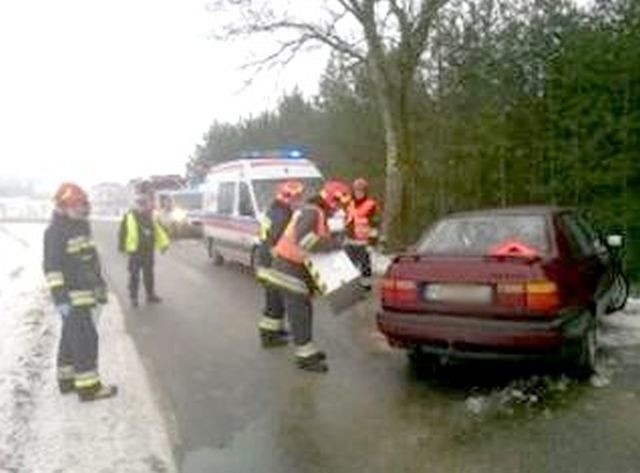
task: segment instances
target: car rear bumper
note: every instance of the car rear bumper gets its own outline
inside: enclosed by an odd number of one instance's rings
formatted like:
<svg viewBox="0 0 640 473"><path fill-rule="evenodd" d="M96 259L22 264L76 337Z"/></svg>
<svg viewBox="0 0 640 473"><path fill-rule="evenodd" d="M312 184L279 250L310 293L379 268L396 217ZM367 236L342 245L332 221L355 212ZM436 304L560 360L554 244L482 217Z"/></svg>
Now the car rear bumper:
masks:
<svg viewBox="0 0 640 473"><path fill-rule="evenodd" d="M419 346L426 352L454 358L515 360L534 359L564 358L572 355L573 342L580 337L588 325L589 314L573 313L547 321L525 321L501 320L464 316L404 313L385 310L377 314L378 329L385 335L392 346L407 348Z"/></svg>

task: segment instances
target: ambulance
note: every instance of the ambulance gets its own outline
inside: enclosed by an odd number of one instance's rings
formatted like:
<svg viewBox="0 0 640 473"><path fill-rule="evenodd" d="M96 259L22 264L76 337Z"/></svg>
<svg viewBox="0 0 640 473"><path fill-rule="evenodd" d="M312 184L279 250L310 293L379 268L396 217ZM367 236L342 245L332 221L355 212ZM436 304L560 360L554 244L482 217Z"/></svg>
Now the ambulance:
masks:
<svg viewBox="0 0 640 473"><path fill-rule="evenodd" d="M255 151L244 153L238 158L212 167L202 185L203 197L203 207L201 218L204 240L210 258L218 265L226 261L232 261L253 267L259 242L259 230L262 217L272 202L276 195L278 185L288 180L297 180L305 184L305 196L310 196L321 188L323 181L322 174L316 165L308 159L308 152L300 149L284 149L272 151Z"/></svg>

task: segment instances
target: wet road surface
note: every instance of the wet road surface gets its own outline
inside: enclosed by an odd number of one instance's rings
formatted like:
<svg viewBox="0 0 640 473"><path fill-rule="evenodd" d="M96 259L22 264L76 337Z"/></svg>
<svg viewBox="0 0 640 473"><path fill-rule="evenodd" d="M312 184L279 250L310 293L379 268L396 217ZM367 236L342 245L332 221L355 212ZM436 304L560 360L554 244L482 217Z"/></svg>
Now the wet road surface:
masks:
<svg viewBox="0 0 640 473"><path fill-rule="evenodd" d="M322 303L316 307L315 342L329 353L330 372L325 375L300 372L293 367L291 348L264 350L259 346L256 327L263 296L249 272L235 265L212 266L199 242L179 242L165 255L158 255L156 269L157 289L165 301L160 305L129 309L126 288L126 258L116 253L115 224L95 223L94 228L110 283L122 302L130 330L176 429L175 448L182 473L235 472L239 473L348 472L595 472L635 473L640 471L640 327L630 315L631 326L608 327L603 375L582 384L546 368L496 364L449 365L435 373L410 368L403 353L389 349L374 328L375 302L365 301L348 314L334 318Z"/></svg>

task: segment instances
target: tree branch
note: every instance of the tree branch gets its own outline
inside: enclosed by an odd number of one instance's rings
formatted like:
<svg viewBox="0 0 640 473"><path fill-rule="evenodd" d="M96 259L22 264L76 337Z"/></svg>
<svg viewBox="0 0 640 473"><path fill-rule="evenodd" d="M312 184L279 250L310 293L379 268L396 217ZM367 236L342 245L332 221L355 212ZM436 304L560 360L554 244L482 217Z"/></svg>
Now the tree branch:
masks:
<svg viewBox="0 0 640 473"><path fill-rule="evenodd" d="M308 40L314 40L324 44L332 48L345 55L361 61L365 60L364 54L357 49L356 45L350 43L338 35L335 31L334 25L324 27L308 23L286 19L272 22L258 22L251 24L245 24L241 26L234 26L227 28L223 37L227 39L231 37L246 37L258 33L272 33L280 31L295 31L301 33Z"/></svg>
<svg viewBox="0 0 640 473"><path fill-rule="evenodd" d="M417 23L412 34L414 38L414 44L419 47L419 49L424 50L432 25L438 13L450 0L423 0L418 15Z"/></svg>

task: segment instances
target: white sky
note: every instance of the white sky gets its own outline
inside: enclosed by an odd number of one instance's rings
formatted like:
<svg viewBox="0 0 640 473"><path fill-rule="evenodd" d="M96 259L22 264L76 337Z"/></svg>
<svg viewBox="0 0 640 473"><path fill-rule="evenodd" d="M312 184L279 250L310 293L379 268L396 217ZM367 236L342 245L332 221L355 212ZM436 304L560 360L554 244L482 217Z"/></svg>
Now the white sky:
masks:
<svg viewBox="0 0 640 473"><path fill-rule="evenodd" d="M284 91L298 85L306 94L315 92L319 74L324 70L326 55L321 53L306 55L282 72L261 75L250 89L242 88L249 72L238 70L251 54L247 46L222 44L206 38L214 25L212 14L206 12L204 0L0 0L0 175L30 176L45 179L51 185L63 180L77 180L83 183L128 179L158 173L183 173L186 160L213 120L231 121L271 108ZM306 0L279 0L289 8L298 7L307 10L315 5ZM272 50L255 41L253 47L265 52Z"/></svg>
<svg viewBox="0 0 640 473"><path fill-rule="evenodd" d="M318 76L324 68L324 58L316 54L306 58L284 72L265 74L251 88L242 90L249 73L238 68L248 57L247 47L223 45L207 38L213 24L213 17L204 10L205 0L0 0L0 175L17 175L44 178L50 183L70 179L86 183L127 179L156 173L183 172L186 159L214 119L232 120L269 108L282 93L297 84L308 94L315 91Z"/></svg>

